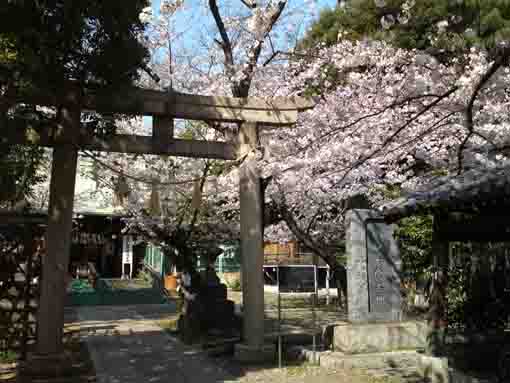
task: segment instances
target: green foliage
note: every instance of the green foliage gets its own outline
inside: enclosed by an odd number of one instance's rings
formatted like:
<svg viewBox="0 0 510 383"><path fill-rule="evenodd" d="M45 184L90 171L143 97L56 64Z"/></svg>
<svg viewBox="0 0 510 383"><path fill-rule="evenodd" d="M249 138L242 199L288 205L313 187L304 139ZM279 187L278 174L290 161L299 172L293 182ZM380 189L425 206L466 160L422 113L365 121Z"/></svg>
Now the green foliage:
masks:
<svg viewBox="0 0 510 383"><path fill-rule="evenodd" d="M448 272L448 289L447 294L449 326L455 328L468 328L480 330L499 327L507 325L508 314L503 297L497 295L492 286L494 282L502 277L495 271L490 271L490 266L485 270L479 266L481 257L493 257L493 262L504 263L504 255L507 248L506 244L488 244L483 246L467 242L461 243L456 242L451 244L450 254L451 260ZM431 277L432 255L432 232L433 216L428 215L424 216L414 216L401 220L395 233L401 252L404 275L404 280L412 282L420 280L427 280ZM477 258L480 260L473 263L473 258Z"/></svg>
<svg viewBox="0 0 510 383"><path fill-rule="evenodd" d="M237 278L227 282L227 285L230 290L238 292L241 291L242 288L240 279Z"/></svg>
<svg viewBox="0 0 510 383"><path fill-rule="evenodd" d="M448 318L450 327L457 328L464 328L466 324L466 318L468 302L468 286L467 282L469 277L470 262L468 258L467 262L457 263L449 270L448 301ZM460 250L471 252L470 246L466 244L461 244L459 243L455 246Z"/></svg>
<svg viewBox="0 0 510 383"><path fill-rule="evenodd" d="M6 64L15 62L17 56L15 47L13 41L13 39L8 37L9 36L1 36L0 34L0 63L6 63Z"/></svg>
<svg viewBox="0 0 510 383"><path fill-rule="evenodd" d="M0 363L12 363L16 361L18 357L18 355L16 352L9 350L5 350L7 351L0 351Z"/></svg>
<svg viewBox="0 0 510 383"><path fill-rule="evenodd" d="M321 12L319 19L311 26L300 46L304 48L309 48L318 43L321 42L327 45L332 45L336 43L339 29L340 28L339 21L339 17L340 11L338 10L326 9Z"/></svg>
<svg viewBox="0 0 510 383"><path fill-rule="evenodd" d="M138 70L147 58L148 53L137 37L144 31L144 26L139 19L139 13L148 4L146 0L130 0L121 2L94 0L82 0L70 2L61 0L44 1L4 1L0 6L0 24L2 28L0 35L0 54L1 82L7 81L9 74L20 80L43 87L58 87L64 80L74 80L119 86L128 84L138 77Z"/></svg>
<svg viewBox="0 0 510 383"><path fill-rule="evenodd" d="M14 107L17 97L21 97L25 91L34 87L51 90L60 89L66 81L72 80L88 86L105 85L115 88L129 85L138 78L140 69L148 59L148 52L141 42L145 26L139 19L139 13L148 4L147 0L106 1L92 0L65 1L61 0L44 0L40 1L0 1L0 94L3 98L0 102L0 118L7 120L16 117L24 119L37 130L38 126L53 119L55 115L46 115L29 107ZM35 173L43 152L39 149L18 146L8 147L3 144L0 148L0 202L15 202L30 194L32 186L39 181ZM112 133L112 122L95 113L84 113L82 122L87 129L95 134L107 135Z"/></svg>
<svg viewBox="0 0 510 383"><path fill-rule="evenodd" d="M153 277L151 273L147 270L144 268L142 268L139 272L137 278L142 280L145 283L149 285L152 285L153 283Z"/></svg>
<svg viewBox="0 0 510 383"><path fill-rule="evenodd" d="M405 278L408 280L415 281L425 277L428 273L431 265L432 257L432 231L433 218L430 214L425 216L414 216L403 219L399 222L395 235L399 245L402 259L402 266Z"/></svg>
<svg viewBox="0 0 510 383"><path fill-rule="evenodd" d="M36 147L29 147L17 145L13 146L0 145L0 185L3 185L0 189L0 204L7 203L12 204L32 195L33 187L36 184L44 180L36 174L37 168L43 156L43 149Z"/></svg>
<svg viewBox="0 0 510 383"><path fill-rule="evenodd" d="M357 40L367 37L385 40L405 49L428 49L437 56L447 58L473 46L479 46L492 50L498 42L510 39L510 0L466 0L462 1L422 0L411 2L403 0L386 0L384 6L378 8L373 0L350 0L346 6L324 11L310 29L301 43L301 48L312 48L322 42L329 46L336 43L339 38ZM407 12L403 7L405 3L415 3ZM384 28L381 22L382 18L389 21Z"/></svg>
<svg viewBox="0 0 510 383"><path fill-rule="evenodd" d="M508 291L506 257L509 246L505 243L487 243L483 244L470 242L451 242L448 294L448 317L451 326L483 331L490 328L507 328L509 318Z"/></svg>
<svg viewBox="0 0 510 383"><path fill-rule="evenodd" d="M339 70L335 65L329 64L325 64L321 69L321 77L318 79L309 79L307 84L305 84L306 87L303 95L306 97L310 97L319 96L325 91L332 90L341 85L345 78L344 73L339 71Z"/></svg>

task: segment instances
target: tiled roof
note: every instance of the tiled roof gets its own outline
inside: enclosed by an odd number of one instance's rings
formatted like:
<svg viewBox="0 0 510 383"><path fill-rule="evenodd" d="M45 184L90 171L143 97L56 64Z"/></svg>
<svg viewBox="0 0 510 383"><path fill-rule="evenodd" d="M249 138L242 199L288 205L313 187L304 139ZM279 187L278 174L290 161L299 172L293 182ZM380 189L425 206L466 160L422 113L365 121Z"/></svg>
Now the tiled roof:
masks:
<svg viewBox="0 0 510 383"><path fill-rule="evenodd" d="M417 214L430 213L442 211L455 211L476 212L486 209L510 206L510 163L507 162L496 167L484 169L472 169L460 175L442 177L418 191L412 192L405 196L385 204L379 208L387 220L395 221L401 218Z"/></svg>

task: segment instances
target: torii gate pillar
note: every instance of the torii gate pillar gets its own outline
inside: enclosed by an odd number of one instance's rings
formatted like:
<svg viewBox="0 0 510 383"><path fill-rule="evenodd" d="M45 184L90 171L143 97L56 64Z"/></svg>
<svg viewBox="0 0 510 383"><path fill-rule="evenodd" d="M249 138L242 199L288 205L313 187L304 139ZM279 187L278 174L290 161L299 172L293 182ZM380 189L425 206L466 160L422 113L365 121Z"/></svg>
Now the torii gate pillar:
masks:
<svg viewBox="0 0 510 383"><path fill-rule="evenodd" d="M38 313L37 354L45 357L62 354L62 334L64 322L64 303L66 292L65 279L67 275L71 240L73 205L78 153L76 147L72 144L57 145L53 150L48 217L47 242L47 253L44 257L42 264L41 293ZM71 139L78 135L80 127L80 117L79 90L73 89L64 96L60 119L55 136L56 139Z"/></svg>
<svg viewBox="0 0 510 383"><path fill-rule="evenodd" d="M258 166L253 149L257 147L258 137L257 125L252 123L244 123L241 127L239 139L239 154L246 156L239 169L240 179L240 214L241 236L243 309L243 343L236 345L236 357L243 361L260 361L273 358L275 351L274 345L265 345L264 340L264 291L263 268L263 197Z"/></svg>

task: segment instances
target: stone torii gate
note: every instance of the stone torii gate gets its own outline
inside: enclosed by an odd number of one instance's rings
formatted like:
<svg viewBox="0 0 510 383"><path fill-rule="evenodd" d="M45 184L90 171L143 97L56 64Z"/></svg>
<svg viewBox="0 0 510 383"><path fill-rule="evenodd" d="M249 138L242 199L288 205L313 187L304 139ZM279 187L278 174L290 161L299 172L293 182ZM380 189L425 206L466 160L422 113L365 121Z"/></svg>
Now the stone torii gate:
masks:
<svg viewBox="0 0 510 383"><path fill-rule="evenodd" d="M257 356L264 348L264 306L262 266L263 262L263 205L260 181L256 160L253 152L258 142L258 124L278 126L296 124L298 111L314 107L312 102L299 97L266 99L199 96L135 88L114 92L106 88L92 90L81 88L70 82L64 89L52 93L45 90L33 91L20 98L17 102L45 106L58 107L60 111L58 119L54 125L36 129L28 125L25 120L8 120L3 130L6 134L2 139L4 143L46 146L53 148L47 235L47 255L44 260L42 285L38 316L37 358L57 358L62 352L62 337L64 321L64 302L65 296L64 279L68 268L78 150L83 149L98 151L153 154L229 160L246 156L240 167L240 191L241 241L243 272L244 334L243 352ZM126 135L115 135L103 138L92 135L81 127L81 111L95 111L104 113L153 116L152 136ZM175 139L173 118L240 123L238 143Z"/></svg>

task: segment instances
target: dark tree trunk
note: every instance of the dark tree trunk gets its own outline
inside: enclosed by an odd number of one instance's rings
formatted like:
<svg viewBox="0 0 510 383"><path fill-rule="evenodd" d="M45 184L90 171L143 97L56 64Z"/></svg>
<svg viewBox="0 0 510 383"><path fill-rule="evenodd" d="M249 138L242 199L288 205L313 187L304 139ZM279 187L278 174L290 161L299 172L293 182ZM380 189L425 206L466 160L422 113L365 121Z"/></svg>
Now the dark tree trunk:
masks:
<svg viewBox="0 0 510 383"><path fill-rule="evenodd" d="M328 264L333 275L332 279L334 282L337 289L338 299L338 305L347 308L347 276L345 267L339 263L335 255L331 253L328 249L318 243L311 238L308 233L300 228L291 212L285 206L279 205L278 208L279 217L285 222L290 230L299 241L306 249L319 257ZM275 209L274 204L271 208Z"/></svg>
<svg viewBox="0 0 510 383"><path fill-rule="evenodd" d="M329 265L330 269L333 274L332 279L334 280L337 291L338 301L338 306L347 309L347 302L348 304L347 295L347 275L345 267L337 263L335 266Z"/></svg>

